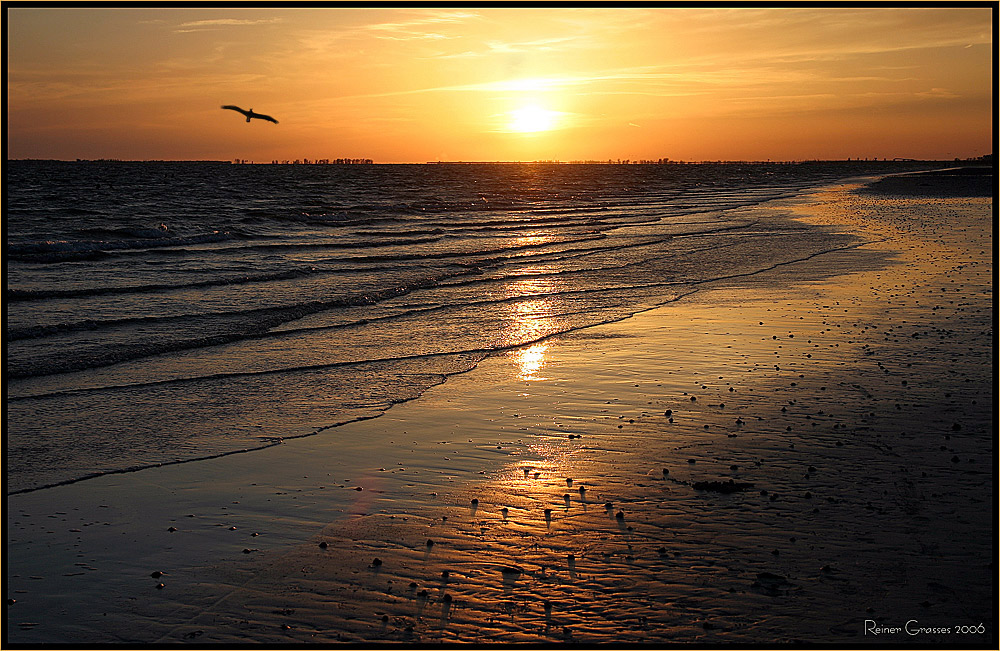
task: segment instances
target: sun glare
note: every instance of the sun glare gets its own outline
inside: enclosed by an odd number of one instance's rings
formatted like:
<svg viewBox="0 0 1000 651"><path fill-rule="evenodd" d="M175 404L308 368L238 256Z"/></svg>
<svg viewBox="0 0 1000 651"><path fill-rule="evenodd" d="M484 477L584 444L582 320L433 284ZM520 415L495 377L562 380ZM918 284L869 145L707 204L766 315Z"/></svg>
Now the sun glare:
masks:
<svg viewBox="0 0 1000 651"><path fill-rule="evenodd" d="M532 105L530 106L525 106L515 110L510 113L511 120L509 124L510 131L522 133L529 133L545 131L552 129L555 125L558 112L543 109L537 106Z"/></svg>

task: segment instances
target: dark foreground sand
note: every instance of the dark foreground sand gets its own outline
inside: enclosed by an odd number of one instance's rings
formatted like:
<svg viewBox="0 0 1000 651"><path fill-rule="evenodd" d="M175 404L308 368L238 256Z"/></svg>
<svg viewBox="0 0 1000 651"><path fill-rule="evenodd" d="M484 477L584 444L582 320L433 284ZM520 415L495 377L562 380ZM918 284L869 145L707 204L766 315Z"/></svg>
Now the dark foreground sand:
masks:
<svg viewBox="0 0 1000 651"><path fill-rule="evenodd" d="M929 195L913 176L858 193L844 185L779 206L810 222L859 233L866 243L856 248L716 285L617 324L590 328L496 357L380 417L262 451L93 480L8 498L7 641L51 643L321 644L342 640L430 645L445 642L780 644L996 647L992 197Z"/></svg>

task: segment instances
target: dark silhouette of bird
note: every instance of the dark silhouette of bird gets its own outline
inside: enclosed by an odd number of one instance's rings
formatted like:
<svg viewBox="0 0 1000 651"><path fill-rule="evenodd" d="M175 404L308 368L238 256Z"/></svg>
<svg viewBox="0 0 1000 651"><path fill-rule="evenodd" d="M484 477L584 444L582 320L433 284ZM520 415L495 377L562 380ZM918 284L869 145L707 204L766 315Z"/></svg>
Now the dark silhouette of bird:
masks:
<svg viewBox="0 0 1000 651"><path fill-rule="evenodd" d="M253 109L245 110L239 107L232 105L225 105L220 108L236 111L242 114L246 117L246 122L249 123L254 118L269 121L276 124L279 122L271 116L257 113L254 112Z"/></svg>

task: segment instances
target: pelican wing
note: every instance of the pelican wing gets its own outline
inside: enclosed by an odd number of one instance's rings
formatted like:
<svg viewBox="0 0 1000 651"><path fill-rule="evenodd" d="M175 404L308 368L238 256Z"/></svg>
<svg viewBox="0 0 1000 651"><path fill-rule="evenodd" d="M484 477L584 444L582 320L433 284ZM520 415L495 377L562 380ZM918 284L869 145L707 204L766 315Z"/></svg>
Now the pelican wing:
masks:
<svg viewBox="0 0 1000 651"><path fill-rule="evenodd" d="M253 117L268 121L276 124L279 122L271 116L257 113L252 114L252 118Z"/></svg>
<svg viewBox="0 0 1000 651"><path fill-rule="evenodd" d="M248 111L244 110L237 106L233 105L224 105L220 107L223 109L233 110L238 112L246 116L248 115Z"/></svg>

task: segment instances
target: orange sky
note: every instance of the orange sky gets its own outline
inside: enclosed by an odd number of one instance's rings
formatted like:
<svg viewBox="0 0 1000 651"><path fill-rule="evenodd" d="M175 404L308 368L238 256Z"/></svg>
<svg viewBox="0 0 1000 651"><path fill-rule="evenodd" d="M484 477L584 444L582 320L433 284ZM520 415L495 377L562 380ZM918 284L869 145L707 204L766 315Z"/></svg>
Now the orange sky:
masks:
<svg viewBox="0 0 1000 651"><path fill-rule="evenodd" d="M608 8L344 9L8 8L8 158L271 159L366 157L382 163L451 160L627 159L739 160L881 157L947 158L977 156L993 151L992 9L756 8ZM249 124L221 104L234 104L276 117L279 125L256 120Z"/></svg>

